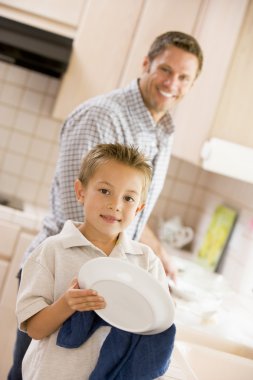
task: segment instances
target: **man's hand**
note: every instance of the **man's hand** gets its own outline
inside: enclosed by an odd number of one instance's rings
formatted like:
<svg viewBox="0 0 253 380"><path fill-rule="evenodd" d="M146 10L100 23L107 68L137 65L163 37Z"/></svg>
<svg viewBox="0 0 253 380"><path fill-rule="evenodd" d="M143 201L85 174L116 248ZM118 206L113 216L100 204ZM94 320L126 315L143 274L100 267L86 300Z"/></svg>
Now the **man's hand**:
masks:
<svg viewBox="0 0 253 380"><path fill-rule="evenodd" d="M146 244L151 247L156 254L160 259L163 265L166 275L170 277L174 282L176 282L177 272L177 268L175 264L174 265L173 260L168 254L164 248L161 243L151 229L146 225L142 234L140 241Z"/></svg>
<svg viewBox="0 0 253 380"><path fill-rule="evenodd" d="M177 274L177 268L173 260L168 254L162 245L160 243L160 247L159 254L156 255L160 258L160 259L163 265L166 275L170 277L174 282L176 282Z"/></svg>

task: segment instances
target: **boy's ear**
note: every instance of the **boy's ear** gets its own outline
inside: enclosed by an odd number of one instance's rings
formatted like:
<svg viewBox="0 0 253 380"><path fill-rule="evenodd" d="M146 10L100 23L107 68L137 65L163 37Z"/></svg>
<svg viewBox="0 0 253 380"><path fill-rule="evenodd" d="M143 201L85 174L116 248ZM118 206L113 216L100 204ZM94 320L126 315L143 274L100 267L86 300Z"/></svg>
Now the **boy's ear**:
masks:
<svg viewBox="0 0 253 380"><path fill-rule="evenodd" d="M77 201L82 204L83 204L84 200L85 192L84 186L83 185L79 179L76 179L74 183L74 188L76 196Z"/></svg>
<svg viewBox="0 0 253 380"><path fill-rule="evenodd" d="M138 208L137 208L135 213L136 215L141 211L142 211L145 206L144 202L143 204L140 204Z"/></svg>

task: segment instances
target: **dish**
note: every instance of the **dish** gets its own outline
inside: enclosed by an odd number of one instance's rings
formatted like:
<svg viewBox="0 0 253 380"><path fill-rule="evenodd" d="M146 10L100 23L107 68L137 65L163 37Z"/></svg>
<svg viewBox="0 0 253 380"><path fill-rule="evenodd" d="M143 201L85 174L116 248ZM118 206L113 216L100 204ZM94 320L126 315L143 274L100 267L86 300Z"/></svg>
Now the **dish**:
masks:
<svg viewBox="0 0 253 380"><path fill-rule="evenodd" d="M113 326L126 331L146 335L159 333L165 330L171 326L174 320L174 305L169 293L155 278L143 269L121 259L104 257L91 260L84 264L79 271L78 280L80 288L91 288L97 291L106 300L106 308L95 311L100 317Z"/></svg>
<svg viewBox="0 0 253 380"><path fill-rule="evenodd" d="M168 284L172 295L173 295L178 298L180 298L186 301L197 301L200 291L196 290L197 288L188 283L185 282L179 278L176 284L169 278L168 279Z"/></svg>

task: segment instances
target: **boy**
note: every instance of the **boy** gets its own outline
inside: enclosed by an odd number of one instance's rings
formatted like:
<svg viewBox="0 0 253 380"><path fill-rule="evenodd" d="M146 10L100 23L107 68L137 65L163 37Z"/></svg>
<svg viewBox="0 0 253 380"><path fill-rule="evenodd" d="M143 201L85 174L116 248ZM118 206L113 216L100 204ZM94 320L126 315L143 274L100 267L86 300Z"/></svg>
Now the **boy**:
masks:
<svg viewBox="0 0 253 380"><path fill-rule="evenodd" d="M117 144L100 144L91 150L83 161L79 176L74 185L77 201L82 205L85 217L83 223L67 221L59 234L48 238L35 250L27 260L24 266L17 303L17 315L20 328L28 333L33 339L25 356L23 363L22 372L24 380L63 379L74 380L88 379L98 360L100 350L111 328L110 326L102 326L93 333L86 342L79 347L71 350L56 345L57 336L62 324L76 312L91 311L106 307L106 301L101 296L91 289L80 289L76 278L82 265L89 260L99 257L108 256L126 259L148 271L165 285L165 273L160 261L150 248L128 238L124 231L143 208L152 174L151 168L143 155L135 148Z"/></svg>
<svg viewBox="0 0 253 380"><path fill-rule="evenodd" d="M57 162L56 171L52 182L49 213L45 218L41 229L39 233L25 252L25 258L45 239L60 232L66 220L83 221L83 210L76 201L72 185L78 173L80 160L91 148L100 143L109 143L136 144L150 159L153 170L152 180L149 188L148 203L143 212L139 213L127 231L130 237L149 245L162 261L165 271L172 279L176 279L177 270L171 258L148 224L148 220L163 187L170 159L174 136L174 125L172 114L175 107L185 97L192 87L200 73L203 65L203 55L201 47L194 37L179 31L168 31L156 37L143 60L141 76L123 88L87 100L76 108L65 121L61 131L60 152ZM8 376L8 380L22 380L21 371L21 362L31 340L27 335L18 330L14 351L13 364ZM18 276L20 280L22 269L22 264Z"/></svg>

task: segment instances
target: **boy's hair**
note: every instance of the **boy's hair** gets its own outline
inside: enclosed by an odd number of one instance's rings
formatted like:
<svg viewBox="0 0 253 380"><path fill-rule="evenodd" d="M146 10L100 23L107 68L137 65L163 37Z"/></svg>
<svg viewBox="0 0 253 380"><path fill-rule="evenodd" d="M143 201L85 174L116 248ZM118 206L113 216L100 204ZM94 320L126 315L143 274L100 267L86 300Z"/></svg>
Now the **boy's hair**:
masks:
<svg viewBox="0 0 253 380"><path fill-rule="evenodd" d="M114 144L99 144L89 151L87 155L84 158L82 162L78 178L83 185L86 186L98 167L112 160L119 162L128 166L134 168L140 172L143 176L142 201L143 203L146 199L147 195L152 176L152 168L147 159L145 155L139 151L137 147L116 143Z"/></svg>
<svg viewBox="0 0 253 380"><path fill-rule="evenodd" d="M184 50L195 55L197 57L199 65L197 75L200 73L203 65L203 53L201 48L199 44L196 39L192 36L182 32L176 31L170 31L160 35L155 39L150 48L148 52L148 57L151 63L154 58L160 54L170 45L172 45Z"/></svg>

